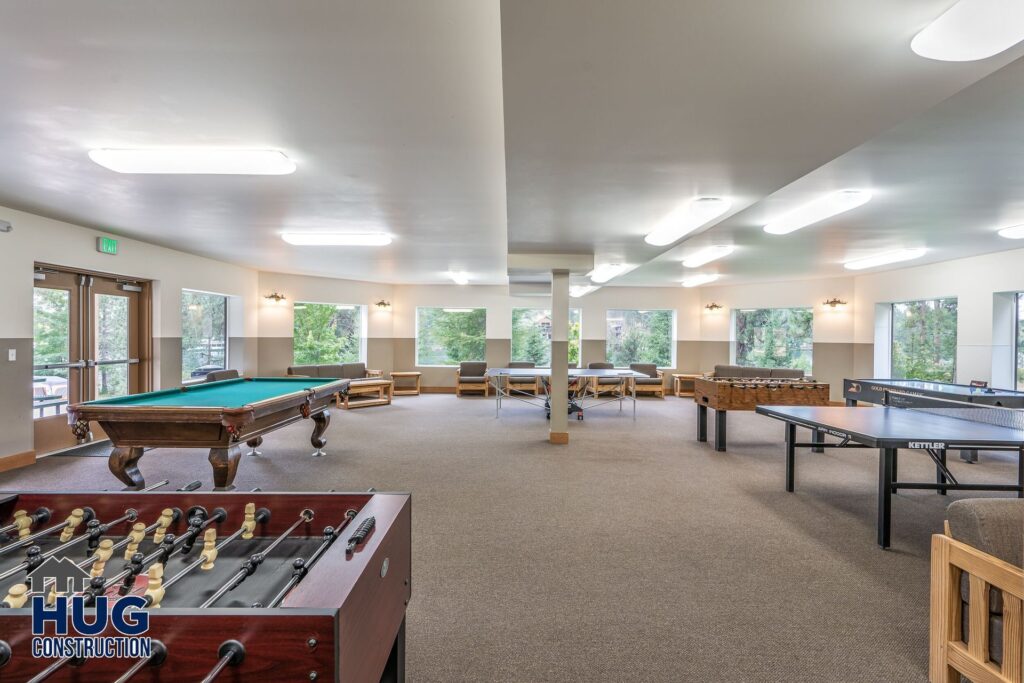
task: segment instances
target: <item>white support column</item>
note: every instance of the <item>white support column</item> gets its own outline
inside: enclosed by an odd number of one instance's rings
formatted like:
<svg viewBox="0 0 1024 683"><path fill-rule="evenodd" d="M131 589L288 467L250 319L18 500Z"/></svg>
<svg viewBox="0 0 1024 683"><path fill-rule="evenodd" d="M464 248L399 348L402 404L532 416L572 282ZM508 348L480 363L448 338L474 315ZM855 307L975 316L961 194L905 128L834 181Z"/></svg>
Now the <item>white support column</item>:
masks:
<svg viewBox="0 0 1024 683"><path fill-rule="evenodd" d="M569 301L569 272L565 270L552 270L551 321L551 356L550 405L551 411L549 441L556 444L567 444L569 440L568 427L568 323Z"/></svg>

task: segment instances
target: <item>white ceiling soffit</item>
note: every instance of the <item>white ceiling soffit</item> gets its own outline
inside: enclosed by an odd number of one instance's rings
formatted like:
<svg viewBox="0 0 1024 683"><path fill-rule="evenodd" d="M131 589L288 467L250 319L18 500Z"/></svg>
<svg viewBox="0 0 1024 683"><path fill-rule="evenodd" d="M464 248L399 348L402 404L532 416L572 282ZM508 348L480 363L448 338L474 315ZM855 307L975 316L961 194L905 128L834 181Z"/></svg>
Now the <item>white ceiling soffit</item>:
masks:
<svg viewBox="0 0 1024 683"><path fill-rule="evenodd" d="M322 0L298 3L263 0L97 3L74 0L2 1L0 81L5 86L0 115L0 203L184 250L265 269L391 282L444 282L447 270L466 271L477 284L506 281L505 194L499 8L496 2L460 0L346 2ZM299 168L285 177L119 175L94 164L87 156L89 149L171 145L281 149ZM284 231L388 232L395 238L391 246L376 248L292 247L278 237Z"/></svg>
<svg viewBox="0 0 1024 683"><path fill-rule="evenodd" d="M917 0L895 3L890 0L792 0L647 0L643 3L582 0L508 0L502 3L502 57L504 86L509 250L593 250L597 262L647 263L667 249L646 244L642 236L676 205L696 195L722 195L733 199L733 215L890 128L925 111L1022 54L1020 46L983 62L945 63L920 58L908 47L913 36L952 4L951 0ZM709 266L738 263L756 278L800 277L816 269L818 256L801 247L799 257L776 263L736 254ZM666 284L680 281L685 273L676 259L674 268L648 266L613 280L612 284ZM884 207L884 196L871 204Z"/></svg>
<svg viewBox="0 0 1024 683"><path fill-rule="evenodd" d="M1017 60L918 117L900 125L832 161L762 201L662 255L628 275L624 284L652 284L681 279L688 271L680 263L685 255L711 244L737 244L732 255L697 270L722 273L720 284L756 281L847 275L843 262L906 248L927 248L923 258L862 272L901 268L1024 246L1021 241L998 237L998 229L1024 223L1024 60ZM792 207L841 188L867 188L874 196L869 203L833 218L786 235L769 235L762 226Z"/></svg>

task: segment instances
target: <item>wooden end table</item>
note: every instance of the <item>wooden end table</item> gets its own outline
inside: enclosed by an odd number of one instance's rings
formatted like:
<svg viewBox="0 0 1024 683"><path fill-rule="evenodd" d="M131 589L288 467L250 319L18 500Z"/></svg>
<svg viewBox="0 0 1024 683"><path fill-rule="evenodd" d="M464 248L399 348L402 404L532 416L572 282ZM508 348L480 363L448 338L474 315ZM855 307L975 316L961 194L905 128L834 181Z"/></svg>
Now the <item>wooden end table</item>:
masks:
<svg viewBox="0 0 1024 683"><path fill-rule="evenodd" d="M421 391L421 382L422 372L416 371L398 371L389 373L393 380L406 379L410 379L414 380L413 386L406 386L402 388L396 387L393 392L394 396L408 395L420 395Z"/></svg>
<svg viewBox="0 0 1024 683"><path fill-rule="evenodd" d="M673 392L676 397L694 397L694 380L703 376L701 373L692 374L690 373L672 373L673 381ZM688 387L684 387L684 384L688 384Z"/></svg>

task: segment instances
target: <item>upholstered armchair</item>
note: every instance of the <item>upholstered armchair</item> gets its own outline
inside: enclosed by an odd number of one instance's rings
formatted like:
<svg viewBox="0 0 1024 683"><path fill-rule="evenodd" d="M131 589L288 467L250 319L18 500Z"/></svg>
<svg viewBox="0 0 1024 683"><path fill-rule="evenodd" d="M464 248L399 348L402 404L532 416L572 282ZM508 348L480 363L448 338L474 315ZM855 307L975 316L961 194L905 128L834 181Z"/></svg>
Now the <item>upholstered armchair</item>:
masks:
<svg viewBox="0 0 1024 683"><path fill-rule="evenodd" d="M590 377L589 391L596 397L602 394L614 394L625 393L626 389L621 378L611 377ZM610 370L614 369L614 364L606 362L592 362L587 364L588 369L603 369Z"/></svg>
<svg viewBox="0 0 1024 683"><path fill-rule="evenodd" d="M657 368L656 364L650 363L633 363L628 367L634 371L646 375L646 377L636 377L631 380L631 384L634 398L639 393L651 393L664 398L664 385L663 372Z"/></svg>
<svg viewBox="0 0 1024 683"><path fill-rule="evenodd" d="M482 391L485 396L489 396L489 382L486 375L487 371L487 366L486 362L480 361L473 361L469 362L461 362L459 367L456 371L456 395L461 396L463 391Z"/></svg>
<svg viewBox="0 0 1024 683"><path fill-rule="evenodd" d="M541 390L539 376L510 376L506 378L508 383L508 388L520 392L529 392L535 395L539 394ZM508 365L509 368L518 369L527 369L536 367L535 362L523 361L511 361Z"/></svg>

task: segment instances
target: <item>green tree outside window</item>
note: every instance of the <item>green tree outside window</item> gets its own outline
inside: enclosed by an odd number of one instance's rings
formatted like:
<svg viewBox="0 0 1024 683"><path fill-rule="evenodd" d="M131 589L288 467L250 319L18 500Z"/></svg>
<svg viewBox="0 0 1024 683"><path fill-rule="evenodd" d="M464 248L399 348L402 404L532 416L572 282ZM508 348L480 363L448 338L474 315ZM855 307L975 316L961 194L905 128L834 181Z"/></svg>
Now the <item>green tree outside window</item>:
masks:
<svg viewBox="0 0 1024 683"><path fill-rule="evenodd" d="M455 366L464 361L485 361L486 341L486 309L482 308L467 309L420 307L416 309L417 340L416 338L417 365Z"/></svg>
<svg viewBox="0 0 1024 683"><path fill-rule="evenodd" d="M673 367L674 328L675 312L671 310L646 310L608 309L606 321L606 358L617 367L627 367L632 363L653 363L662 368Z"/></svg>
<svg viewBox="0 0 1024 683"><path fill-rule="evenodd" d="M892 304L892 330L891 377L895 379L914 379L949 382L954 382L957 339L957 298L945 298Z"/></svg>
<svg viewBox="0 0 1024 683"><path fill-rule="evenodd" d="M223 369L227 367L227 296L182 289L181 308L182 334L182 381L194 379L193 373L202 369Z"/></svg>
<svg viewBox="0 0 1024 683"><path fill-rule="evenodd" d="M777 368L797 368L811 374L813 363L813 310L809 308L780 308L776 309L740 309L735 312L735 334L736 364L743 366Z"/></svg>
<svg viewBox="0 0 1024 683"><path fill-rule="evenodd" d="M358 362L362 360L363 336L362 318L364 306L296 302L294 306L293 340L294 346L293 356L295 365L310 365Z"/></svg>
<svg viewBox="0 0 1024 683"><path fill-rule="evenodd" d="M549 367L551 362L550 351L551 329L550 310L526 308L512 308L511 361L532 361L539 367ZM569 310L568 351L568 360L570 364L579 363L580 355L581 310L573 308Z"/></svg>

